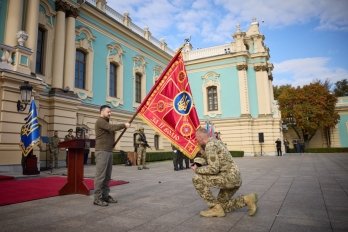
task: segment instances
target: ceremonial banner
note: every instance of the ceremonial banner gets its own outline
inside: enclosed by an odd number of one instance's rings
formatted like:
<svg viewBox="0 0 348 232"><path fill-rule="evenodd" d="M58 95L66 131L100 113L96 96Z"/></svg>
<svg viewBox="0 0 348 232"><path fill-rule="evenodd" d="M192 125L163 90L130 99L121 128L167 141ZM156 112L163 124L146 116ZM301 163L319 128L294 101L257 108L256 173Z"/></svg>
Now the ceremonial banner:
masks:
<svg viewBox="0 0 348 232"><path fill-rule="evenodd" d="M180 50L171 61L166 69L161 75L151 90L138 109L138 115L148 124L171 141L174 145L188 157L192 159L199 150L198 144L195 137L195 130L201 126L197 114L188 80L187 74L185 68L182 55Z"/></svg>
<svg viewBox="0 0 348 232"><path fill-rule="evenodd" d="M21 139L20 146L22 150L24 156L26 156L32 151L34 147L40 143L40 136L39 125L37 116L37 112L35 102L36 101L32 100L28 114L28 115L25 119L26 123L22 126L21 131Z"/></svg>

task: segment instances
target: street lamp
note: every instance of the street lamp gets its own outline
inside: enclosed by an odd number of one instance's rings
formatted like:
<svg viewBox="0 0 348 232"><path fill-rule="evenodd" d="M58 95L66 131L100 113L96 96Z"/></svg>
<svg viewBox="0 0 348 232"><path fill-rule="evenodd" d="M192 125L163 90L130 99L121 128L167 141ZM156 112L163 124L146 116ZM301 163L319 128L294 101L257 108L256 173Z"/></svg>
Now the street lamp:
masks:
<svg viewBox="0 0 348 232"><path fill-rule="evenodd" d="M296 120L291 113L290 116L285 119L287 120L285 120L288 125L292 125L292 126L296 125Z"/></svg>
<svg viewBox="0 0 348 232"><path fill-rule="evenodd" d="M33 87L30 85L28 81L24 81L24 85L23 83L20 87L20 92L21 100L18 100L17 103L17 111L24 111L31 100L32 92Z"/></svg>

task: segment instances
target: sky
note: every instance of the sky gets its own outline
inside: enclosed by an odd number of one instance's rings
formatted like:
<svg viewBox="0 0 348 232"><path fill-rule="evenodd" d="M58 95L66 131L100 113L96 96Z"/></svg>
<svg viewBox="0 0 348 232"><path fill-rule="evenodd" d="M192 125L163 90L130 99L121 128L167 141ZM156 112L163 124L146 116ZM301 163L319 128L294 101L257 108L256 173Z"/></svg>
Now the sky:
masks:
<svg viewBox="0 0 348 232"><path fill-rule="evenodd" d="M247 31L254 17L259 23L260 31L265 37L264 43L270 50L270 62L274 64L273 77L273 85L283 85L302 86L317 80L323 81L328 80L332 83L348 78L348 0L232 0L131 0L123 1L109 0L107 4L121 14L128 12L132 22L142 28L148 27L155 38L165 40L169 48L175 50L183 43L185 39L190 37L193 49L206 48L230 43L234 41L232 36L236 31L236 25L240 25L242 31Z"/></svg>

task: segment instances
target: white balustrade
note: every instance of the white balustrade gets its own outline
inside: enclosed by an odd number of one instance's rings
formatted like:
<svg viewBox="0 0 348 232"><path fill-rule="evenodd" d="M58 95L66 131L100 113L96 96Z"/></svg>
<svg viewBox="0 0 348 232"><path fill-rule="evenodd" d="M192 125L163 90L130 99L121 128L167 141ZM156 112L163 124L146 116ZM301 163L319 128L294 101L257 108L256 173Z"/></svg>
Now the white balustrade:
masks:
<svg viewBox="0 0 348 232"><path fill-rule="evenodd" d="M0 64L0 68L3 69L14 70L14 58L15 48L11 47L6 45L0 44L0 53L1 57Z"/></svg>
<svg viewBox="0 0 348 232"><path fill-rule="evenodd" d="M113 9L107 5L106 4L105 10L107 15L108 15L114 19L122 24L123 24L124 18L124 16ZM129 26L129 29L146 39L144 35L145 35L145 31L141 28L135 24L131 22ZM159 48L161 48L162 43L158 40L151 36L150 37L149 41ZM174 55L174 51L173 50L166 47L165 51L169 54L172 55ZM85 0L89 3L94 6L96 6L96 1L94 0Z"/></svg>

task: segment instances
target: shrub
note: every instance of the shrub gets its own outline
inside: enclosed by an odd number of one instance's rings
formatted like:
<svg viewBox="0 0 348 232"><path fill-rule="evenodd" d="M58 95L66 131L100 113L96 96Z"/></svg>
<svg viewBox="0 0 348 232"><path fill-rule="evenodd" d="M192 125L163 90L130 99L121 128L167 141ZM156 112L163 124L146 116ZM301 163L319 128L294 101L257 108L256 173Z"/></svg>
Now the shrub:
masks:
<svg viewBox="0 0 348 232"><path fill-rule="evenodd" d="M168 160L172 160L173 158L173 153L172 151L169 151L165 152L147 152L146 159L147 162L161 161Z"/></svg>
<svg viewBox="0 0 348 232"><path fill-rule="evenodd" d="M307 148L305 149L305 153L348 153L348 147L343 147L345 148ZM292 148L291 150L290 148L288 153L296 153L296 150Z"/></svg>
<svg viewBox="0 0 348 232"><path fill-rule="evenodd" d="M244 151L230 151L230 153L232 156L233 157L244 157Z"/></svg>
<svg viewBox="0 0 348 232"><path fill-rule="evenodd" d="M173 155L172 151L168 151L166 152L147 152L146 155L146 161L148 162L163 161L167 160L171 160L173 159ZM121 164L125 164L127 157L127 152L126 152L122 150L118 151L114 151L113 154L113 165ZM244 157L244 151L230 151L230 153L232 156L233 157ZM91 164L95 164L95 156L94 152L92 152L91 157Z"/></svg>
<svg viewBox="0 0 348 232"><path fill-rule="evenodd" d="M309 148L305 149L305 152L312 153L348 153L348 147L343 147L345 148Z"/></svg>

